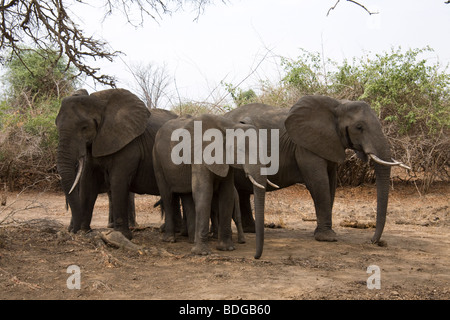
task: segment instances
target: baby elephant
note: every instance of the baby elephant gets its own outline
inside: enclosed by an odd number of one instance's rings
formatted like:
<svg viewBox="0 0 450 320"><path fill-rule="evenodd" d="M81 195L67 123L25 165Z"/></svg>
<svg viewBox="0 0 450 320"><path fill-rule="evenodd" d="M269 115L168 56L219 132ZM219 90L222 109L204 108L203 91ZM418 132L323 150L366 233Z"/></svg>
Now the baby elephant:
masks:
<svg viewBox="0 0 450 320"><path fill-rule="evenodd" d="M218 115L206 114L195 118L191 117L183 117L171 120L161 127L156 135L153 151L154 168L156 179L165 210L165 240L169 241L174 240L175 234L174 218L179 207L179 202L176 196L193 199L183 203L187 214L187 219L193 218L195 212L195 234L193 253L202 255L210 253L208 242L209 223L213 200L216 202L218 210L218 250L234 250L231 226L235 195L233 169L238 168L244 170L248 178L254 183L256 232L256 258L260 257L263 249L264 229L264 205L266 178L261 172L265 166L250 153L256 150L248 146L251 139L242 138L242 135L250 135L252 129L257 137L256 128L252 125L241 122L237 123Z"/></svg>

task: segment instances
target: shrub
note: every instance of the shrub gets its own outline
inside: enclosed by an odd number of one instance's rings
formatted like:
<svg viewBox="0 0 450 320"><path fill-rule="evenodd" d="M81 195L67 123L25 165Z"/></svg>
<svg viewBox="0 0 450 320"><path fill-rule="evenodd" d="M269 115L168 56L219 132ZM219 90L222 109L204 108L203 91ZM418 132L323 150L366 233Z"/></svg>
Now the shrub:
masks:
<svg viewBox="0 0 450 320"><path fill-rule="evenodd" d="M65 70L65 61L60 61L55 65L49 65L38 52L25 51L20 58L18 57L8 62L6 66L6 74L2 80L7 85L6 95L0 103L0 179L1 185L6 184L10 190L22 189L27 187L52 188L58 188L58 176L56 170L56 153L58 137L55 120L61 102L60 98L70 94L73 90L76 83L70 70ZM20 59L27 61L28 68L21 65Z"/></svg>
<svg viewBox="0 0 450 320"><path fill-rule="evenodd" d="M264 103L290 108L301 96L309 94L319 94L328 95L338 99L355 100L366 100L377 113L392 147L394 157L414 168L406 179L420 179L422 183L422 190L426 191L434 180L449 180L450 138L450 75L447 68L423 57L434 53L430 47L420 49L411 49L404 51L400 48L372 56L368 54L360 58L356 58L338 63L329 59L325 60L319 53L311 53L304 50L296 60L281 58L281 62L285 75L279 83L271 85L266 82L261 85L261 93L255 100ZM352 152L348 152L347 160L339 169L339 182L344 185L350 184L355 185L374 180L373 168L356 158Z"/></svg>

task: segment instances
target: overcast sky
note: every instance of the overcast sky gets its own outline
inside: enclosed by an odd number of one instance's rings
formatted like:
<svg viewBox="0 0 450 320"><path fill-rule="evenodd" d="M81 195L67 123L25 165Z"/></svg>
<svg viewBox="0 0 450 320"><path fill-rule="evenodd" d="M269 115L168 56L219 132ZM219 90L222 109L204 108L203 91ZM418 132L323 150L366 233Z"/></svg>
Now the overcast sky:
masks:
<svg viewBox="0 0 450 320"><path fill-rule="evenodd" d="M125 53L112 63L104 61L99 63L103 72L117 76L119 87L133 89L133 78L127 66L139 63L152 63L156 65L165 65L173 81L169 94L174 96L178 94L184 99L205 100L214 89L219 86L221 81L238 84L263 60L254 74L240 86L244 90L257 86L260 79L276 82L280 77L279 56L295 58L301 54L300 48L314 52L320 52L337 62L370 53L380 53L400 46L404 49L429 46L436 51L426 57L432 61L438 60L443 65L450 63L450 4L444 4L444 0L360 0L370 11L379 11L378 15L370 15L355 4L343 1L327 16L328 9L335 4L336 0L230 0L227 4L217 1L207 7L203 14L195 22L196 13L188 9L164 17L156 23L148 17L143 27L131 27L122 15L111 16L102 22L103 10L83 5L80 13L77 6L72 8L80 18L78 22L83 30L107 41L113 49ZM94 87L89 82L84 85L91 91L103 89L99 86Z"/></svg>

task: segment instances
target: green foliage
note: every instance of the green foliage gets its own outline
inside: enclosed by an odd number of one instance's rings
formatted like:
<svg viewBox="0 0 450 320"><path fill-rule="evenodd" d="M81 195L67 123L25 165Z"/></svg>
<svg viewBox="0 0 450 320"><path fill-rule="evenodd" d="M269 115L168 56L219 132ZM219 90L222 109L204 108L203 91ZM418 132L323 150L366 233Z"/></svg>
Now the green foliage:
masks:
<svg viewBox="0 0 450 320"><path fill-rule="evenodd" d="M251 103L256 101L257 96L255 92L251 89L245 91L238 87L233 86L231 83L228 83L222 82L222 84L231 96L236 106L240 106Z"/></svg>
<svg viewBox="0 0 450 320"><path fill-rule="evenodd" d="M372 108L378 112L381 120L395 123L400 134L412 133L416 131L421 131L431 134L437 133L441 127L450 127L450 76L447 72L447 68L441 71L440 63L429 64L427 60L419 58L426 53L431 53L433 49L427 48L421 49L411 49L403 53L400 48L387 53L377 54L373 60L366 56L359 60L359 64L354 63L351 67L347 64L337 70L336 84L353 86L360 95L358 99L365 100L371 103Z"/></svg>
<svg viewBox="0 0 450 320"><path fill-rule="evenodd" d="M281 60L281 65L286 73L285 77L282 79L282 83L289 86L297 89L297 91L303 93L304 95L311 94L326 93L327 87L328 72L327 72L325 67L326 65L319 53L309 52L301 48L302 53L296 60L292 60L282 57ZM329 64L333 62L329 60L327 61Z"/></svg>
<svg viewBox="0 0 450 320"><path fill-rule="evenodd" d="M382 121L395 123L399 133L404 134L416 132L423 132L429 134L437 134L441 128L450 128L450 73L437 62L433 64L422 56L434 52L430 47L419 49L410 49L404 52L399 48L371 57L367 55L358 59L354 58L350 64L346 59L340 64L330 60L324 61L319 53L311 53L303 50L297 60L289 60L281 57L281 64L286 74L282 80L281 84L295 90L299 96L307 94L326 94L342 99L367 101L378 114ZM330 71L326 71L329 66Z"/></svg>
<svg viewBox="0 0 450 320"><path fill-rule="evenodd" d="M48 58L49 52L41 50L29 50L23 49L18 56L14 56L5 64L6 72L4 80L9 86L9 96L17 98L25 92L34 99L42 97L59 97L71 91L75 85L75 73L74 69L67 69L66 59L62 57L58 59L58 52L53 51ZM53 64L49 61L57 61Z"/></svg>
<svg viewBox="0 0 450 320"><path fill-rule="evenodd" d="M36 180L41 180L47 183L49 179L56 185L55 159L58 137L55 121L60 105L62 97L69 95L74 89L76 83L73 72L66 69L65 59L60 59L55 65L51 64L38 52L24 50L20 57L12 58L6 65L5 75L2 79L7 89L0 104L0 145L2 162L0 166L0 180L8 183L11 189L20 188L34 184ZM26 62L27 68L21 63ZM54 52L55 59L58 53ZM24 180L25 175L29 178Z"/></svg>
<svg viewBox="0 0 450 320"><path fill-rule="evenodd" d="M428 47L405 50L398 48L379 54L367 54L362 57L339 63L322 57L320 53L303 50L297 59L281 58L281 65L285 73L280 82L274 85L262 82L260 90L261 94L251 100L282 107L291 107L302 95L321 94L344 100L363 100L369 103L378 115L384 130L391 144L394 156L413 167L414 174L420 174L429 186L434 179L449 179L450 142L449 138L450 126L450 76L448 66L442 67L433 56L433 50ZM364 181L369 174L369 166L363 165L361 174L352 174L351 181L356 175L359 182ZM234 99L241 90L229 84L228 89L233 88L232 95ZM342 166L347 173L356 167L352 164Z"/></svg>

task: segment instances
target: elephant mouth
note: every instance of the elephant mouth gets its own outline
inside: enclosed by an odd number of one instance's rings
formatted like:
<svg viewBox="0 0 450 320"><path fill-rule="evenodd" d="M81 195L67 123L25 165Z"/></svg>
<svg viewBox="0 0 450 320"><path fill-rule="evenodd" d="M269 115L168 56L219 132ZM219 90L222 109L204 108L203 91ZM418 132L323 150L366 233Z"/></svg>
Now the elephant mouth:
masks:
<svg viewBox="0 0 450 320"><path fill-rule="evenodd" d="M347 143L350 149L354 150L359 158L364 161L367 161L369 156L373 161L374 161L379 164L386 166L399 166L408 170L411 170L411 168L403 163L403 162L392 159L391 158L392 162L383 160L381 159L373 153L369 152L362 151L359 149L364 149L356 146L355 146L351 140L348 127L345 128L346 132L346 137Z"/></svg>

